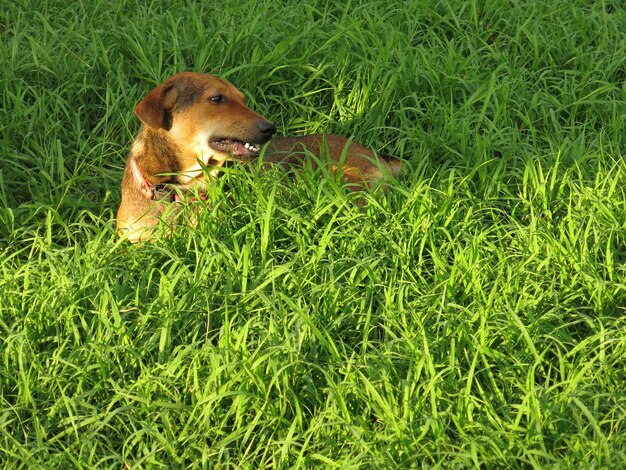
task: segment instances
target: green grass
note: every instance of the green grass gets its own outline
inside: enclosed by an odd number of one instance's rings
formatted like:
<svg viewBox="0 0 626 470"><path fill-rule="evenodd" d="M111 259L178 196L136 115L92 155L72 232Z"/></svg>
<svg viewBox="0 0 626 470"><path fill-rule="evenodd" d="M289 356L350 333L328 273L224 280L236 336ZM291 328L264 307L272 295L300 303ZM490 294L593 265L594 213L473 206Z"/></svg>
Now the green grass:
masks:
<svg viewBox="0 0 626 470"><path fill-rule="evenodd" d="M0 462L7 468L406 468L410 467L619 468L626 466L626 11L618 0L384 2L379 0L280 2L242 0L237 2L37 1L4 2L0 28ZM309 171L293 180L255 168L234 168L213 188L197 229L184 229L140 247L117 242L113 228L123 164L138 123L132 108L151 87L182 69L221 74L245 91L253 108L274 121L283 133L337 132L406 160L406 169L387 194L371 194L365 211L336 182Z"/></svg>

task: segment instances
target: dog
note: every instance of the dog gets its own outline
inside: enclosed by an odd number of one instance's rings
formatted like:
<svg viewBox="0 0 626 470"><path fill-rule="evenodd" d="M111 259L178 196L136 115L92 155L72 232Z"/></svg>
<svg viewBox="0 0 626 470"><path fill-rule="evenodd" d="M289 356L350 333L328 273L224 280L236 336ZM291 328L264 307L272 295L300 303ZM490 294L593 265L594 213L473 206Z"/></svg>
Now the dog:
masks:
<svg viewBox="0 0 626 470"><path fill-rule="evenodd" d="M342 179L354 190L373 188L388 175L398 176L401 166L400 160L380 155L357 143L336 135L311 135L299 137L273 137L277 130L273 123L246 106L244 94L223 78L207 74L184 72L173 75L148 93L136 106L135 113L143 125L132 144L125 168L121 189L121 201L117 214L117 234L133 242L149 239L156 225L163 219L174 222L189 194L202 195L204 189L218 174L225 163L233 161L252 161L262 154L264 163L281 165L288 170L309 160L314 168L325 164L329 171L340 174Z"/></svg>

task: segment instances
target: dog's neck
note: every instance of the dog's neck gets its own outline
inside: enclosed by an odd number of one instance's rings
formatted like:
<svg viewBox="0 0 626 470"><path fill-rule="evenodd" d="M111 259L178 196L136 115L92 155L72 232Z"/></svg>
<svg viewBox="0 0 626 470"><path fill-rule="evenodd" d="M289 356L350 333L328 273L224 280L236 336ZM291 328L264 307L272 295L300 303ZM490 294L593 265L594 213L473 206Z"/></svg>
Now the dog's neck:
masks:
<svg viewBox="0 0 626 470"><path fill-rule="evenodd" d="M156 199L156 192L159 186L176 182L174 174L179 171L177 160L175 156L177 150L168 137L165 131L151 129L144 125L133 143L131 149L129 163L133 184L147 199Z"/></svg>
<svg viewBox="0 0 626 470"><path fill-rule="evenodd" d="M139 163L143 174L151 183L160 182L164 182L172 179L172 175L182 170L179 158L181 151L172 140L166 131L162 129L153 129L144 125L131 147L131 158L136 159Z"/></svg>
<svg viewBox="0 0 626 470"><path fill-rule="evenodd" d="M141 192L148 199L161 199L163 194L176 193L199 190L202 195L206 185L205 174L207 165L209 166L208 175L216 178L225 160L215 160L208 158L206 162L197 155L189 155L184 159L179 158L184 152L170 138L168 131L150 128L144 125L131 147L129 162L129 171L133 186Z"/></svg>
<svg viewBox="0 0 626 470"><path fill-rule="evenodd" d="M176 159L175 155L179 150L171 142L165 131L149 129L145 126L132 144L127 170L133 185L146 198L154 201L166 199L172 202L181 202L181 194L195 189L200 190L199 199L206 199L203 191L205 183L203 172L204 167L199 161L194 167L184 170L180 166L180 161Z"/></svg>

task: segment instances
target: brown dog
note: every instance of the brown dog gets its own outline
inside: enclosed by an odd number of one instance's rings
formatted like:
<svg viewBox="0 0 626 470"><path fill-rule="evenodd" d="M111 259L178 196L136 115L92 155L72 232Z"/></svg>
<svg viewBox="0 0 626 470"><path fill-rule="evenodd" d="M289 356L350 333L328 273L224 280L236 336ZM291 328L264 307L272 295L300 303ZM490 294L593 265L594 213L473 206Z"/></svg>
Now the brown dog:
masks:
<svg viewBox="0 0 626 470"><path fill-rule="evenodd" d="M216 176L225 162L235 160L247 161L258 157L264 144L270 141L264 152L264 161L281 164L287 167L302 164L304 159L313 155L312 167L327 163L329 171L336 172L355 189L371 188L388 174L398 176L401 161L384 157L380 158L372 151L343 137L332 135L313 135L294 138L272 137L276 130L272 123L247 107L242 93L226 80L211 75L186 72L176 74L148 93L136 107L135 112L143 124L132 145L122 183L122 199L117 214L118 233L133 242L148 238L156 224L163 218L170 220L175 216L188 191L201 192L207 183L204 178L204 168L208 168L209 175Z"/></svg>

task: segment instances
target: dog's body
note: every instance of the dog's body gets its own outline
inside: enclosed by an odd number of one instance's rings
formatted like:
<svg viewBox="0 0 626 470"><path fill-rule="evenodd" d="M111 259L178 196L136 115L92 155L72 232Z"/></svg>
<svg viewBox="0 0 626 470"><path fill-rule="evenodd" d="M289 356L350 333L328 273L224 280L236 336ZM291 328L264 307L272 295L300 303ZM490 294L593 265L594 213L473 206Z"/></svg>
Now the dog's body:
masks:
<svg viewBox="0 0 626 470"><path fill-rule="evenodd" d="M342 178L352 190L373 189L383 179L388 175L398 176L401 166L400 160L380 154L378 154L356 142L350 141L344 137L332 134L326 135L316 134L298 137L275 137L269 142L264 155L264 161L272 163L278 163L287 168L294 166L301 166L306 158L314 169L322 164L327 164L330 171L341 174ZM310 158L311 154L315 158Z"/></svg>
<svg viewBox="0 0 626 470"><path fill-rule="evenodd" d="M180 193L192 190L201 193L207 183L204 178L206 167L210 176L216 176L224 162L235 160L249 161L258 157L264 144L269 141L264 153L264 161L289 167L302 164L303 159L314 155L313 167L326 163L330 171L339 173L355 189L371 188L388 174L398 176L401 161L384 157L380 158L372 151L343 137L332 135L315 135L292 138L280 137L272 138L276 128L272 123L247 107L242 93L226 80L210 75L186 72L174 75L146 95L134 110L143 125L131 148L122 183L122 199L117 215L118 233L133 242L148 238L155 225L164 217L176 217L176 204L168 204L180 200Z"/></svg>

